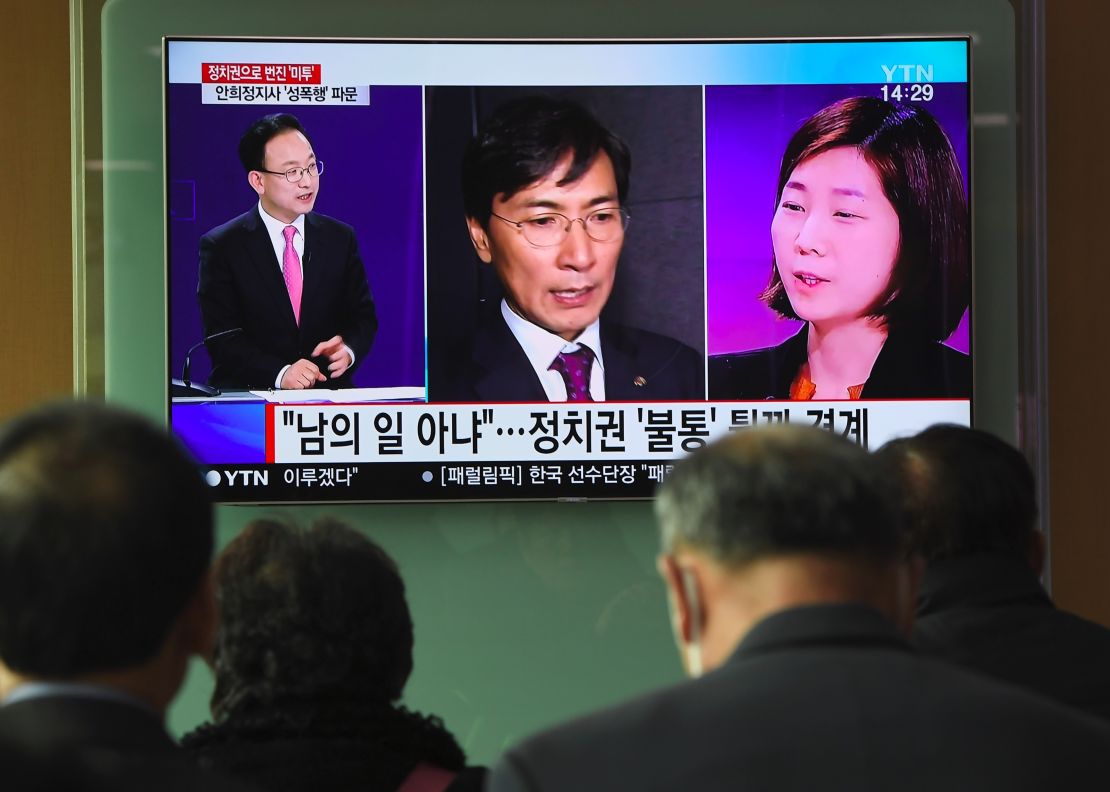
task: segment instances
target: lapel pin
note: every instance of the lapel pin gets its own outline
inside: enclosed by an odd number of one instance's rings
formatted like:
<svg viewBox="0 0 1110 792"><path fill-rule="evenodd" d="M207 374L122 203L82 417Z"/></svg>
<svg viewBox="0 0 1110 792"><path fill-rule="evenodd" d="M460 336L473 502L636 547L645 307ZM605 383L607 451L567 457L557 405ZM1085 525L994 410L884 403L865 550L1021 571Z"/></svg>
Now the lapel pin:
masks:
<svg viewBox="0 0 1110 792"><path fill-rule="evenodd" d="M636 376L633 381L634 386L638 387L642 387L647 384L647 380L642 376Z"/></svg>

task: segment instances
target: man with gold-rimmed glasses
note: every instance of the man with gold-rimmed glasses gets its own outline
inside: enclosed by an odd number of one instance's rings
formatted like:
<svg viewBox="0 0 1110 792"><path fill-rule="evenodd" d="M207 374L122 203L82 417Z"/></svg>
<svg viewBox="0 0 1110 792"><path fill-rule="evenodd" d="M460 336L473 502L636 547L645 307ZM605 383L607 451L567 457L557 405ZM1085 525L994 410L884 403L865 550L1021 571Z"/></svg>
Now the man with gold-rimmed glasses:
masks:
<svg viewBox="0 0 1110 792"><path fill-rule="evenodd" d="M631 159L627 146L580 105L542 95L509 101L494 112L467 147L462 166L464 207L470 239L481 262L493 266L505 291L499 314L460 345L461 354L448 356L429 371L429 396L434 401L534 401L679 400L704 398L702 362L697 352L672 338L603 320L601 315L612 291L618 262L630 218L625 208Z"/></svg>
<svg viewBox="0 0 1110 792"><path fill-rule="evenodd" d="M208 382L223 389L290 389L350 387L355 366L368 355L377 327L376 314L353 230L349 225L313 211L324 167L297 117L283 112L255 120L239 142L239 156L259 203L253 209L208 233L201 239L198 294L206 337L231 331L208 344L214 367Z"/></svg>

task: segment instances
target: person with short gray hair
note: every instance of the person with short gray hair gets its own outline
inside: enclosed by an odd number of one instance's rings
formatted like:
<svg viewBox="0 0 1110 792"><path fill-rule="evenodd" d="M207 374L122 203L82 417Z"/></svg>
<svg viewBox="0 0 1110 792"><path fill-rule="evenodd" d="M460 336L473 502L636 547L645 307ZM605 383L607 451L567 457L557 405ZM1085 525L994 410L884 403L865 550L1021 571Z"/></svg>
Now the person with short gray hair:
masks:
<svg viewBox="0 0 1110 792"><path fill-rule="evenodd" d="M1078 787L1110 776L1110 730L1098 721L1026 693L913 654L903 635L910 625L917 570L903 559L896 488L880 461L841 437L809 427L784 426L738 431L679 462L661 488L656 502L664 548L657 562L669 599L675 638L691 680L530 738L504 755L491 774L491 792L636 789L641 790L932 790L948 788L1007 791Z"/></svg>

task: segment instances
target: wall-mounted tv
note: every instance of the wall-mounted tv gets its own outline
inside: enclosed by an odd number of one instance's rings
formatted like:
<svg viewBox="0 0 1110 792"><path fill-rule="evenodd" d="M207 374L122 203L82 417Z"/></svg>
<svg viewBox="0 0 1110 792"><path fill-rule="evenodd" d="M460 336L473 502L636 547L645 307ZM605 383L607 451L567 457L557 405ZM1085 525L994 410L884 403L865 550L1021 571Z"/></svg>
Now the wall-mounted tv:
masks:
<svg viewBox="0 0 1110 792"><path fill-rule="evenodd" d="M970 41L966 38L677 41L426 41L167 38L164 43L168 405L171 427L196 454L219 501L242 502L648 498L676 459L727 432L778 422L815 424L869 447L937 422L971 422Z"/></svg>

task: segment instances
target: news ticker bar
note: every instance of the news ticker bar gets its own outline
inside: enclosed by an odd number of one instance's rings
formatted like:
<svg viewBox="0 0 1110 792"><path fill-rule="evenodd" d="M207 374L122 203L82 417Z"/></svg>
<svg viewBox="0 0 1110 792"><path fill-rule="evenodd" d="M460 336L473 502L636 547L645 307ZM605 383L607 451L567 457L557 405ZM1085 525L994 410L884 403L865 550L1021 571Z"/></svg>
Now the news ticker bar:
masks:
<svg viewBox="0 0 1110 792"><path fill-rule="evenodd" d="M674 463L641 460L618 462L581 462L448 464L399 462L371 465L322 463L315 465L221 465L205 467L204 474L216 500L223 502L283 503L298 502L480 500L518 499L527 500L651 498L658 483L668 474Z"/></svg>
<svg viewBox="0 0 1110 792"><path fill-rule="evenodd" d="M686 454L727 433L767 424L806 424L837 432L868 449L935 423L970 424L970 402L966 400L883 401L616 404L612 403L457 405L400 404L346 405L266 405L266 462L281 464L423 462L484 463L488 460L510 463L601 461L607 462L668 461Z"/></svg>
<svg viewBox="0 0 1110 792"><path fill-rule="evenodd" d="M794 402L618 404L608 403L534 405L323 404L261 405L208 404L207 408L231 408L241 415L264 416L265 462L252 463L203 465L204 476L217 501L262 503L371 501L528 500L650 498L678 459L722 435L768 424L814 425L842 435L868 449L938 422L970 423L970 403L964 399L920 402Z"/></svg>

